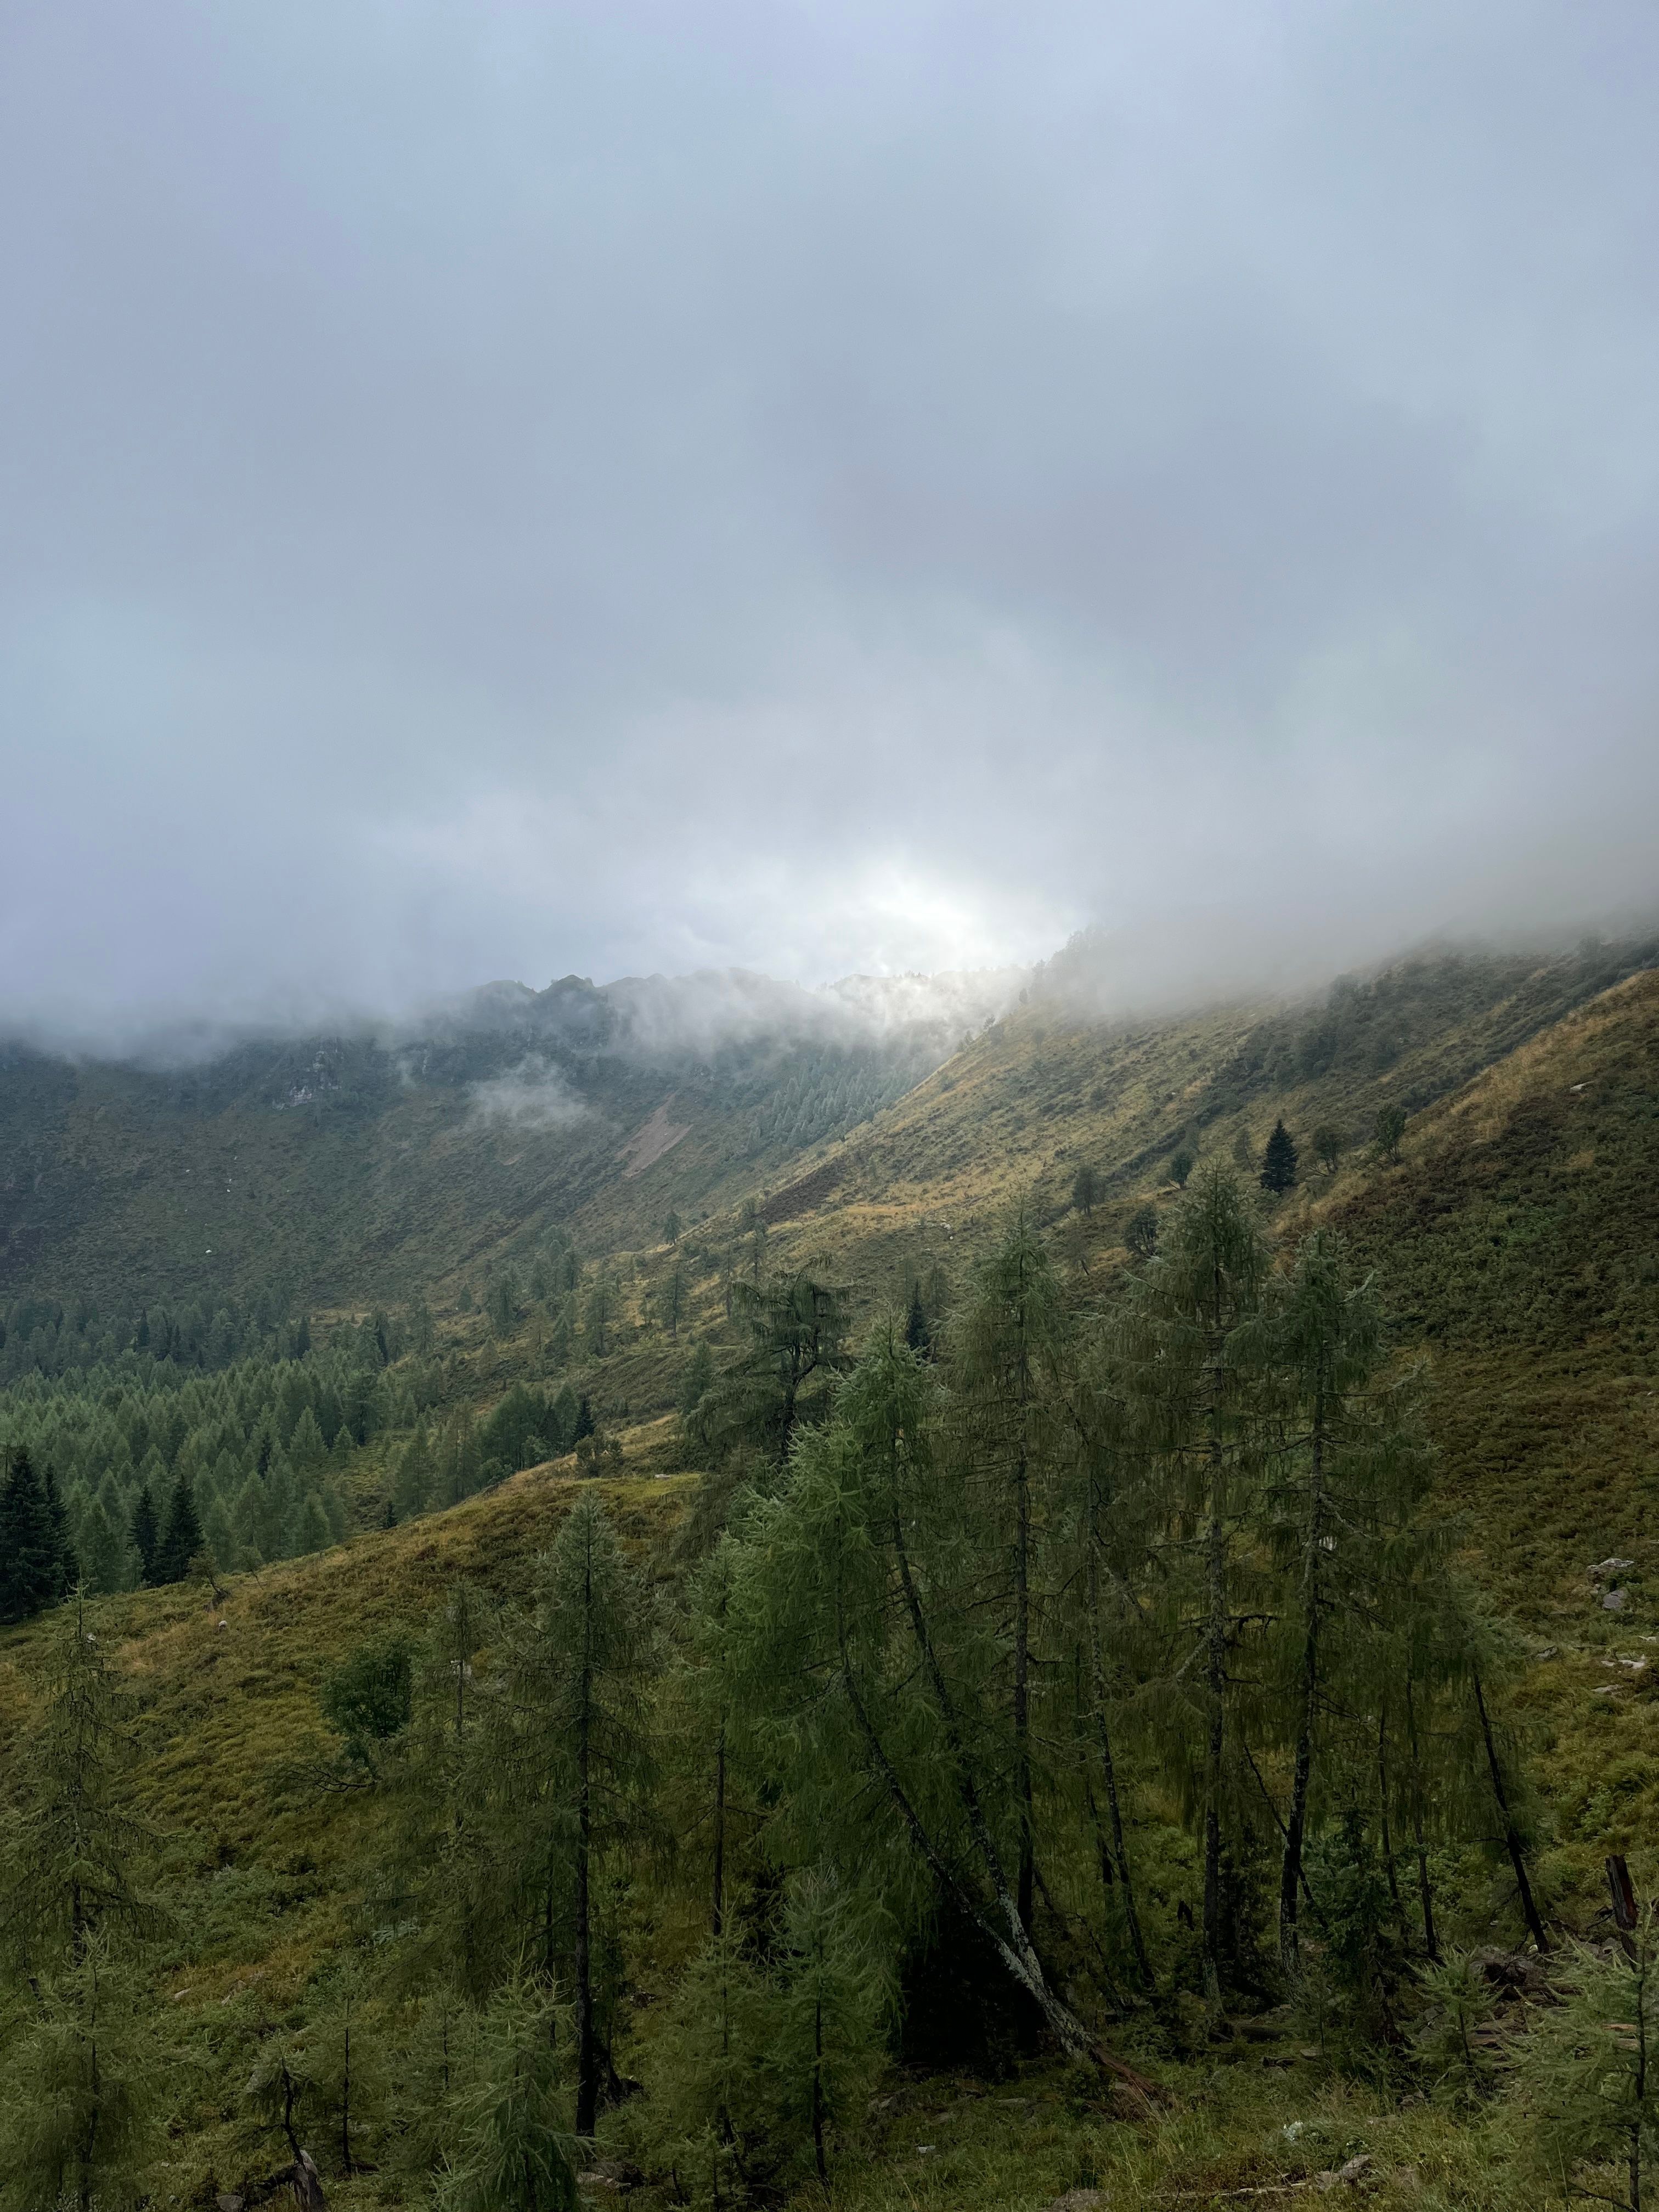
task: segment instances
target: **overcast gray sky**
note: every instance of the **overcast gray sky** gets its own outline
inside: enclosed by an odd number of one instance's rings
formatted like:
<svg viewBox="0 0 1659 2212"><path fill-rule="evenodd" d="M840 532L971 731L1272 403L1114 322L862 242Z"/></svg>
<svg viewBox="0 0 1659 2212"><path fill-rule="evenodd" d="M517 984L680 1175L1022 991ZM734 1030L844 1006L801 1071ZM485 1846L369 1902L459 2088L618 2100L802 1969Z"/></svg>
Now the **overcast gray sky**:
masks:
<svg viewBox="0 0 1659 2212"><path fill-rule="evenodd" d="M0 1015L80 1026L404 1000L484 978L749 965L799 978L1038 957L1085 922L1358 952L1431 927L1565 920L1659 896L1659 11L1650 0L1095 0L1076 7L592 0L9 0L0 30Z"/></svg>

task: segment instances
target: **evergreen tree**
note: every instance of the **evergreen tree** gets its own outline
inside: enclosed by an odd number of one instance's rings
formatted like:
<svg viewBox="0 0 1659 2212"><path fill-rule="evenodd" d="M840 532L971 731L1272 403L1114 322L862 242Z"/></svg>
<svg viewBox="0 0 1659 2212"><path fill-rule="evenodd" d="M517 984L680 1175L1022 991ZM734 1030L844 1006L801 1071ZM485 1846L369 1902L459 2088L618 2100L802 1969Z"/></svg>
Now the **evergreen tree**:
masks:
<svg viewBox="0 0 1659 2212"><path fill-rule="evenodd" d="M0 1486L0 1625L22 1621L33 1616L61 1596L68 1565L61 1513L54 1492L50 1498L26 1447L14 1448L3 1485Z"/></svg>
<svg viewBox="0 0 1659 2212"><path fill-rule="evenodd" d="M571 1442L573 1445L596 1433L596 1424L587 1394L583 1394L579 1400L571 1431Z"/></svg>
<svg viewBox="0 0 1659 2212"><path fill-rule="evenodd" d="M678 1329L684 1303L686 1289L685 1270L677 1259L671 1267L665 1279L661 1293L661 1310L665 1326L672 1340L678 1341Z"/></svg>
<svg viewBox="0 0 1659 2212"><path fill-rule="evenodd" d="M1074 1503L1070 1526L1082 1540L1085 1563L1080 1594L1073 1583L1073 1632L1081 1644L1073 1669L1083 1790L1103 1884L1115 1916L1120 1911L1136 1978L1149 1990L1155 1979L1140 1918L1127 1843L1115 1739L1123 1704L1121 1679L1145 1635L1139 1594L1152 1533L1146 1524L1150 1501L1145 1483L1136 1486L1137 1458L1124 1449L1123 1407L1097 1349L1069 1394L1080 1512ZM1075 1620L1076 1600L1081 1595L1082 1619Z"/></svg>
<svg viewBox="0 0 1659 2212"><path fill-rule="evenodd" d="M712 1352L706 1340L698 1340L683 1372L678 1399L678 1407L683 1422L690 1422L714 1380L714 1366Z"/></svg>
<svg viewBox="0 0 1659 2212"><path fill-rule="evenodd" d="M1195 1164L1195 1157L1188 1146L1182 1146L1172 1156L1170 1164L1170 1171L1172 1178L1179 1188L1185 1188Z"/></svg>
<svg viewBox="0 0 1659 2212"><path fill-rule="evenodd" d="M176 1476L164 1536L155 1553L151 1579L158 1584L175 1583L186 1579L192 1561L205 1546L191 1482L182 1471Z"/></svg>
<svg viewBox="0 0 1659 2212"><path fill-rule="evenodd" d="M1260 1180L1263 1188L1276 1195L1283 1194L1296 1184L1298 1156L1297 1148L1281 1118L1276 1121L1265 1150Z"/></svg>
<svg viewBox="0 0 1659 2212"><path fill-rule="evenodd" d="M1138 1208L1130 1218L1124 1232L1125 1247L1136 1257L1144 1260L1150 1259L1157 1250L1160 1221L1156 1208L1148 1203Z"/></svg>
<svg viewBox="0 0 1659 2212"><path fill-rule="evenodd" d="M285 1527L283 1548L286 1557L303 1557L325 1548L336 1539L320 1492L313 1488L304 1492L291 1510Z"/></svg>
<svg viewBox="0 0 1659 2212"><path fill-rule="evenodd" d="M258 1565L279 1554L281 1543L280 1523L272 1510L270 1489L257 1474L248 1474L240 1489L230 1516L237 1548L237 1565Z"/></svg>
<svg viewBox="0 0 1659 2212"><path fill-rule="evenodd" d="M300 1413L288 1442L287 1455L292 1466L301 1471L321 1465L327 1456L327 1447L315 1413L307 1403Z"/></svg>
<svg viewBox="0 0 1659 2212"><path fill-rule="evenodd" d="M61 1602L82 1581L80 1565L70 1537L65 1507L51 1465L45 1470L44 1488L52 1560L52 1582L48 1602Z"/></svg>
<svg viewBox="0 0 1659 2212"><path fill-rule="evenodd" d="M1073 1180L1072 1193L1072 1206L1086 1218L1091 1214L1100 1195L1100 1179L1097 1170L1091 1165L1085 1164L1079 1168Z"/></svg>
<svg viewBox="0 0 1659 2212"><path fill-rule="evenodd" d="M155 2164L166 2145L167 2057L159 2044L153 2002L147 1989L101 1936L88 1937L79 1955L37 1973L27 2005L5 2039L5 2066L0 2075L0 2203L29 2212L38 2208L74 2208L74 2212L120 2212L150 2204Z"/></svg>
<svg viewBox="0 0 1659 2212"><path fill-rule="evenodd" d="M128 1547L119 1529L112 1520L100 1497L94 1499L82 1524L82 1564L85 1583L90 1592L101 1595L124 1588L128 1572Z"/></svg>
<svg viewBox="0 0 1659 2212"><path fill-rule="evenodd" d="M386 1873L388 1909L409 1913L421 1930L413 1957L416 1971L449 1983L471 1999L485 1992L498 1977L502 1902L487 1820L481 1818L481 1779L489 1791L499 1790L501 1775L486 1750L480 1750L475 1661L492 1627L483 1595L464 1580L454 1583L429 1637L417 1674L415 1710L404 1757L399 1761L397 1834Z"/></svg>
<svg viewBox="0 0 1659 2212"><path fill-rule="evenodd" d="M737 1362L722 1372L703 1402L700 1431L707 1443L716 1450L745 1444L761 1449L775 1465L784 1463L798 1422L828 1400L828 1385L850 1364L845 1348L848 1318L847 1294L804 1273L770 1279L763 1288L736 1279L730 1286L732 1314L745 1331L748 1343Z"/></svg>
<svg viewBox="0 0 1659 2212"><path fill-rule="evenodd" d="M553 1401L550 1413L550 1431L549 1441L559 1453L570 1450L574 1443L580 1413L579 1401L572 1386L568 1382L561 1389Z"/></svg>
<svg viewBox="0 0 1659 2212"><path fill-rule="evenodd" d="M1303 1863L1317 1745L1331 1711L1375 1715L1383 1711L1395 1648L1388 1635L1391 1614L1414 1598L1419 1575L1430 1564L1414 1518L1429 1466L1417 1416L1414 1375L1390 1389L1376 1387L1383 1345L1381 1309L1370 1279L1355 1279L1340 1237L1321 1229L1303 1241L1274 1317L1273 1356L1286 1389L1286 1428L1271 1486L1272 1537L1294 1601L1283 1607L1292 1782L1281 1865L1279 1942L1285 1970L1295 1967Z"/></svg>
<svg viewBox="0 0 1659 2212"><path fill-rule="evenodd" d="M392 1498L399 1522L411 1519L425 1510L430 1500L434 1480L433 1454L425 1423L421 1424L398 1458Z"/></svg>
<svg viewBox="0 0 1659 2212"><path fill-rule="evenodd" d="M663 2129L667 2162L701 2185L707 2176L711 2204L743 2194L744 2176L754 2175L764 2159L775 2112L770 2071L778 2022L773 1992L734 1930L728 1927L711 1936L682 1977L670 2004L665 2033L654 2040L652 2110Z"/></svg>
<svg viewBox="0 0 1659 2212"><path fill-rule="evenodd" d="M1007 1564L1001 1564L994 1611L982 1604L981 1556L966 1528L961 1486L938 1451L934 1382L893 1331L880 1331L839 1394L833 1421L799 1431L787 1486L775 1497L753 1498L733 1546L730 1636L734 1685L780 1759L775 1783L782 1840L797 1839L804 1858L830 1850L896 1899L927 1894L980 1931L999 1966L1039 2009L1064 2050L1092 2059L1144 2100L1152 2094L1145 2079L1102 2050L1048 1978L1009 1873L1008 1843L1021 1852L1030 1831L1013 1777L1006 1659ZM999 1486L1004 1529L1010 1520L1006 1463ZM991 1340L1007 1348L1009 1331L994 1327Z"/></svg>
<svg viewBox="0 0 1659 2212"><path fill-rule="evenodd" d="M382 2039L368 2002L366 1978L357 1954L349 1953L337 1965L316 1994L304 2037L304 2059L319 2109L337 2143L341 2167L348 2177L357 2171L362 2136L382 2114L388 2101L389 2086Z"/></svg>
<svg viewBox="0 0 1659 2212"><path fill-rule="evenodd" d="M927 1358L931 1346L931 1334L921 1299L920 1281L913 1283L907 1312L904 1337L907 1346L919 1358Z"/></svg>
<svg viewBox="0 0 1659 2212"><path fill-rule="evenodd" d="M684 1826L690 1832L707 1832L708 1841L708 1913L711 1935L720 1937L726 1922L730 1873L731 1771L738 1735L732 1692L730 1613L733 1548L722 1541L693 1576L690 1592L689 1631L672 1684L683 1724L663 1731L681 1750L680 1772L688 1784L693 1808Z"/></svg>
<svg viewBox="0 0 1659 2212"><path fill-rule="evenodd" d="M126 1809L125 1778L135 1755L131 1707L82 1601L62 1618L48 1651L42 1684L45 1699L41 1718L17 1750L14 1765L22 1812L9 1837L3 1897L0 1897L0 1927L13 1954L26 1969L58 1949L78 1962L91 1936L102 1931L129 1938L143 1930L148 1918L137 1882L151 1849L149 1830Z"/></svg>
<svg viewBox="0 0 1659 2212"><path fill-rule="evenodd" d="M584 1333L591 1355L602 1360L607 1354L616 1304L615 1288L602 1267L596 1275L586 1303L583 1322Z"/></svg>

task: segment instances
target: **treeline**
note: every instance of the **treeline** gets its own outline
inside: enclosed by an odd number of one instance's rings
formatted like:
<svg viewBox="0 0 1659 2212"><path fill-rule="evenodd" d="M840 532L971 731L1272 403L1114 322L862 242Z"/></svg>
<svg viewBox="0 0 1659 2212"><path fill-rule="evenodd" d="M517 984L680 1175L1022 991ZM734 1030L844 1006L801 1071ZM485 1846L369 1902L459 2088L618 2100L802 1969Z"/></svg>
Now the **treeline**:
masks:
<svg viewBox="0 0 1659 2212"><path fill-rule="evenodd" d="M77 1571L94 1594L177 1577L178 1553L191 1528L221 1570L237 1570L316 1550L343 1537L353 1523L348 1481L355 1454L385 1431L413 1429L441 1395L444 1372L437 1362L411 1355L389 1368L399 1335L374 1321L341 1332L331 1348L291 1358L248 1358L212 1372L128 1352L113 1365L68 1369L50 1378L33 1371L0 1392L0 1449L21 1449L57 1498Z"/></svg>
<svg viewBox="0 0 1659 2212"><path fill-rule="evenodd" d="M603 1456L608 1465L620 1456L620 1445L602 1438L589 1400L567 1382L553 1393L516 1382L482 1422L463 1409L436 1427L422 1419L397 1460L391 1494L392 1516L399 1522L452 1505L520 1470L574 1451L591 1463Z"/></svg>
<svg viewBox="0 0 1659 2212"><path fill-rule="evenodd" d="M908 1051L898 1056L876 1048L850 1048L801 1049L788 1073L767 1073L745 1116L755 1151L775 1149L799 1151L825 1139L844 1133L901 1097L930 1069L933 1058Z"/></svg>
<svg viewBox="0 0 1659 2212"><path fill-rule="evenodd" d="M96 1368L138 1370L161 1364L200 1371L217 1371L247 1358L303 1358L312 1347L312 1326L307 1315L294 1315L282 1295L263 1293L251 1303L152 1304L129 1314L103 1314L93 1302L29 1298L0 1310L0 1388L30 1374L49 1378ZM376 1310L362 1322L330 1331L331 1344L352 1350L364 1364L388 1364L411 1350L429 1354L434 1339L430 1315L418 1304L408 1316Z"/></svg>

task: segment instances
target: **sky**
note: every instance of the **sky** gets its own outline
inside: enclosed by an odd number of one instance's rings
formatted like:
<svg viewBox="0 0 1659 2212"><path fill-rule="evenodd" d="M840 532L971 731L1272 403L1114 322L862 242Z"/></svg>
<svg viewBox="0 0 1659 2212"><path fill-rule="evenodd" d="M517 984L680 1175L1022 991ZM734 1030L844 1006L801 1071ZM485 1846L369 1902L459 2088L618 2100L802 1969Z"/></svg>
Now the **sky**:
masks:
<svg viewBox="0 0 1659 2212"><path fill-rule="evenodd" d="M0 30L0 1023L114 1042L176 1020L301 1020L346 1007L395 1009L482 981L746 967L803 981L1033 960L1085 926L1205 959L1333 969L1432 933L1563 931L1659 904L1659 15L1648 0L1096 0L1078 6L636 0L9 0Z"/></svg>

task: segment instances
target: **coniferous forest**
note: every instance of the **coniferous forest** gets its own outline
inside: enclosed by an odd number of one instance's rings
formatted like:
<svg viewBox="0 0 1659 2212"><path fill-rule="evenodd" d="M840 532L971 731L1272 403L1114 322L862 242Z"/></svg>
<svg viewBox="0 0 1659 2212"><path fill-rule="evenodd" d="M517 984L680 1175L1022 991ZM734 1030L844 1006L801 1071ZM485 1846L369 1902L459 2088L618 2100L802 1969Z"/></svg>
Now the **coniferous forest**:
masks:
<svg viewBox="0 0 1659 2212"><path fill-rule="evenodd" d="M845 1154L830 1144L727 1206L665 1202L653 1240L626 1247L538 1217L412 1299L299 1308L291 1294L100 1309L30 1291L3 1311L0 1718L4 1733L0 2202L6 2204L689 2205L1224 2203L1351 2188L1385 2203L1545 2206L1582 2187L1633 2209L1659 2185L1646 1849L1645 1556L1607 1378L1650 1371L1652 978L1639 971L1485 1074L1407 1089L1394 1056L1356 1092L1224 1057L1200 1027L1110 1037L1031 1009L961 1048ZM1057 1048L1100 1072L1012 1176L990 1147L975 1200L868 1200L1055 1080ZM1206 1055L1246 1109L1205 1121L1121 1098L1154 1054ZM1533 1430L1551 1453L1594 1391L1602 1487L1505 1443L1518 1355L1534 1368Z"/></svg>

